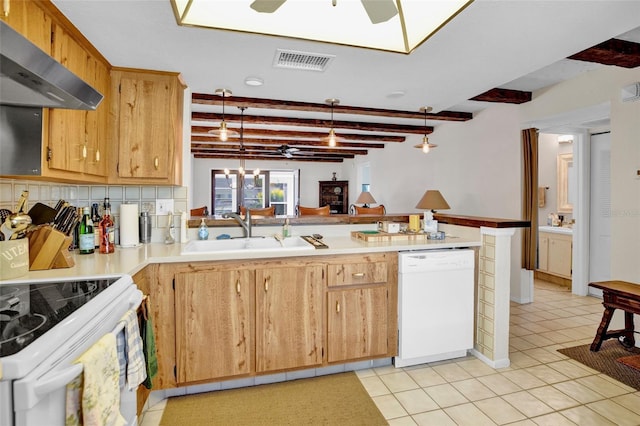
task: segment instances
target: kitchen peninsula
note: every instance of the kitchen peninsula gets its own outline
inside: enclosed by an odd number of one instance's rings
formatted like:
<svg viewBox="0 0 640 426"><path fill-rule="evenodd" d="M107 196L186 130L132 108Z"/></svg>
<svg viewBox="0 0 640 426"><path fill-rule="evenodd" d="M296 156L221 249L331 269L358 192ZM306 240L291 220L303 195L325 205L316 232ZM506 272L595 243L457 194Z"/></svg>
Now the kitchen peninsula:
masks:
<svg viewBox="0 0 640 426"><path fill-rule="evenodd" d="M397 309L398 251L410 250L472 248L476 250L476 335L473 354L493 367L508 367L508 327L511 236L516 228L529 226L525 221L439 215L440 229L448 236L443 240L399 241L368 243L352 238L346 229L374 229L381 218L403 220L408 215L360 216L337 215L324 218L329 223L319 224L318 219L292 218L294 236L307 235L307 225L325 236L322 240L329 248L319 250L228 252L183 255L184 244L148 244L133 248L118 248L114 254L73 255L77 264L72 268L30 272L20 280L129 273L143 293L149 295L158 352L159 373L154 380L154 390L171 393L175 389L227 380L240 380L247 385L266 381L269 375L295 371L297 375L315 374L318 368L333 371L388 364L397 353ZM257 217L254 235L271 236L281 225L282 218L261 219L271 223L261 223ZM297 337L294 343L277 340L270 325L276 323ZM213 351L226 362L211 363ZM341 308L355 303L359 308L356 312ZM228 225L240 228L236 222L227 220ZM215 337L202 338L203 330ZM212 227L222 220L210 219ZM212 346L211 339L222 342Z"/></svg>

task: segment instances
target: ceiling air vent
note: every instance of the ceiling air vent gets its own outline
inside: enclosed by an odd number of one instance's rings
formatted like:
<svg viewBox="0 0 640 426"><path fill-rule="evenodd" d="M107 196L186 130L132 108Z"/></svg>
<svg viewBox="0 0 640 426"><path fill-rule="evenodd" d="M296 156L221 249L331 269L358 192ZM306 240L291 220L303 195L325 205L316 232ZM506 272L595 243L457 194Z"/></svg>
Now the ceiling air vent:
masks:
<svg viewBox="0 0 640 426"><path fill-rule="evenodd" d="M273 67L314 71L325 71L329 64L335 57L335 55L321 54L288 50L277 49L274 61Z"/></svg>

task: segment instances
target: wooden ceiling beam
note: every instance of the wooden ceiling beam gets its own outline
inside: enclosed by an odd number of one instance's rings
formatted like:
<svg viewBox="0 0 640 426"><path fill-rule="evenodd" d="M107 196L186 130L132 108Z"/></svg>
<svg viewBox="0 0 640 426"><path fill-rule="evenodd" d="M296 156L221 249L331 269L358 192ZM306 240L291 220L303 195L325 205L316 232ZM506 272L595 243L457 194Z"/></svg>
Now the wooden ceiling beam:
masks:
<svg viewBox="0 0 640 426"><path fill-rule="evenodd" d="M273 125L316 128L320 127L330 129L332 125L338 134L340 129L344 130L348 130L410 134L421 134L433 132L433 127L421 125L420 126L395 124L391 123L375 123L344 121L334 120L308 119L268 116L244 115L243 119L245 124L259 125ZM214 113L196 112L192 112L192 121L219 122L222 120L222 114ZM241 123L241 114L225 114L224 118L227 123Z"/></svg>
<svg viewBox="0 0 640 426"><path fill-rule="evenodd" d="M633 42L619 39L611 39L568 57L570 59L602 64L618 66L626 68L635 68L640 66L640 43Z"/></svg>
<svg viewBox="0 0 640 426"><path fill-rule="evenodd" d="M302 157L297 157L287 158L283 156L276 157L264 156L245 156L242 158L253 160L278 161L296 161L319 162L337 162L335 163L343 162L343 158L336 158L318 157L314 158ZM194 154L194 158L213 159L236 159L239 157L230 157L225 155L213 154Z"/></svg>
<svg viewBox="0 0 640 426"><path fill-rule="evenodd" d="M296 131L294 130L276 130L260 128L244 128L243 133L244 139L256 139L256 137L270 137L277 143L281 143L285 140L292 140L309 139L321 141L327 137L327 132ZM340 136L343 140L356 141L393 142L403 143L407 138L404 136L370 134L341 133ZM216 130L218 127L198 126L192 126L192 135L203 134L199 137L204 137L217 138L213 135L205 136L210 130ZM231 136L230 134L229 141L233 138L239 138L239 135ZM279 142L277 139L281 139Z"/></svg>
<svg viewBox="0 0 640 426"><path fill-rule="evenodd" d="M532 92L514 90L497 88L495 88L469 99L471 100L478 101L502 103L521 104L531 101L532 97Z"/></svg>
<svg viewBox="0 0 640 426"><path fill-rule="evenodd" d="M242 154L239 146L234 144L218 145L212 145L192 143L191 146L191 152L226 152L238 154ZM365 149L346 149L324 148L298 148L299 152L303 152L328 153L341 155L345 154L354 155L367 155L369 152ZM276 147L249 145L244 145L244 153L257 152L279 153L278 152Z"/></svg>
<svg viewBox="0 0 640 426"><path fill-rule="evenodd" d="M233 96L225 97L225 106L233 106L274 110L302 111L313 112L331 113L331 106L324 103L314 103L267 99ZM341 114L360 115L384 117L418 119L424 120L425 114L419 111L407 111L360 107L341 105L334 105L333 110L335 114ZM427 113L427 120L453 121L467 121L473 118L473 113L450 111L442 111L438 113ZM198 93L192 93L192 103L206 105L222 105L222 97L217 95Z"/></svg>
<svg viewBox="0 0 640 426"><path fill-rule="evenodd" d="M304 140L292 141L265 139L245 139L244 141L245 145L250 144L273 145L281 145L285 144L296 147L305 146L325 147L327 146L326 142L322 141L321 142ZM358 143L342 141L336 141L336 148L362 148L383 149L385 144L365 143ZM218 146L225 143L219 140L218 138L205 136L191 136L191 142L199 142L204 146ZM237 143L239 146L240 138L229 138L226 143Z"/></svg>

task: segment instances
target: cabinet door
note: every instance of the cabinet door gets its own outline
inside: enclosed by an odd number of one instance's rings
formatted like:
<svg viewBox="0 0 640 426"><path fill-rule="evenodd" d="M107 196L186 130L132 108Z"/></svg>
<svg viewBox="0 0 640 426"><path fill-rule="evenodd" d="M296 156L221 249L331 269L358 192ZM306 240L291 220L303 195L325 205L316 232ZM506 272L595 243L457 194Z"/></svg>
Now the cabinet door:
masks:
<svg viewBox="0 0 640 426"><path fill-rule="evenodd" d="M88 155L88 142L89 135L86 128L87 117L88 111L80 110L50 109L49 144L50 153L48 165L50 169L78 172L84 172ZM86 81L87 73L87 66L90 56L80 44L63 28L59 25L54 25L54 41L52 47L52 56L65 67L82 79Z"/></svg>
<svg viewBox="0 0 640 426"><path fill-rule="evenodd" d="M548 270L548 259L549 239L548 234L544 233L539 233L538 257L538 269L547 272Z"/></svg>
<svg viewBox="0 0 640 426"><path fill-rule="evenodd" d="M268 268L256 270L256 372L262 372L321 365L323 358L323 298L325 287L324 267L319 264L301 267Z"/></svg>
<svg viewBox="0 0 640 426"><path fill-rule="evenodd" d="M24 36L47 54L51 54L51 19L49 15L33 1L17 0L2 1L0 18L15 30Z"/></svg>
<svg viewBox="0 0 640 426"><path fill-rule="evenodd" d="M378 286L377 287L359 288L328 292L328 362L344 361L377 356L384 356L388 352L387 337L387 306L388 300L386 287Z"/></svg>
<svg viewBox="0 0 640 426"><path fill-rule="evenodd" d="M549 238L548 267L548 272L570 278L572 274L572 241L571 236L561 235L555 235Z"/></svg>
<svg viewBox="0 0 640 426"><path fill-rule="evenodd" d="M106 64L94 57L89 56L87 66L87 82L105 97L95 111L88 111L86 115L86 131L87 137L85 167L85 172L91 174L102 176L106 176L107 172L107 155L106 150L108 138L109 110L110 95L109 97L110 77L109 70Z"/></svg>
<svg viewBox="0 0 640 426"><path fill-rule="evenodd" d="M118 107L119 123L117 131L119 140L118 161L118 176L125 178L153 178L170 179L172 171L171 166L173 159L177 131L175 116L175 109L177 84L171 80L176 77L156 74L121 72L119 82L119 98Z"/></svg>
<svg viewBox="0 0 640 426"><path fill-rule="evenodd" d="M179 384L251 373L252 363L251 359L252 335L251 308L253 300L254 276L251 270L193 272L175 274L175 317L177 380Z"/></svg>

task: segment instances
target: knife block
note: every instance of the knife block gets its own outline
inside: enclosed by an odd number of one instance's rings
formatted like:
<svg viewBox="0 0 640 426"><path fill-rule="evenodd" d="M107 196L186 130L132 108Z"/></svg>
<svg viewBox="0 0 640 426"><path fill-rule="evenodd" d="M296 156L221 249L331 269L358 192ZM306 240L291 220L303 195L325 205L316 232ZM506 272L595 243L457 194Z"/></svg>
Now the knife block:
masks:
<svg viewBox="0 0 640 426"><path fill-rule="evenodd" d="M56 230L49 226L45 226L36 230L29 234L29 270L41 270L62 268L66 268L74 266L75 262L68 249L72 241L72 237L66 235L61 232Z"/></svg>

